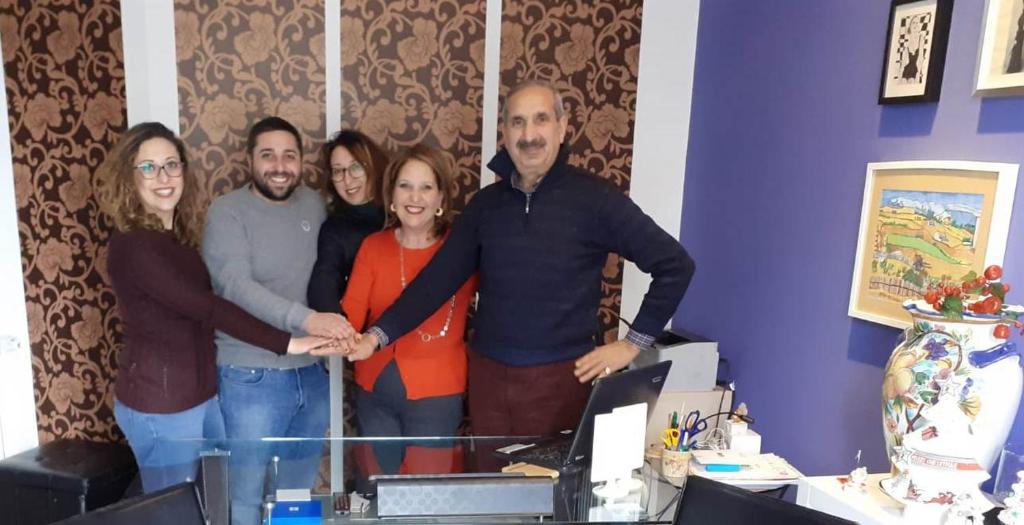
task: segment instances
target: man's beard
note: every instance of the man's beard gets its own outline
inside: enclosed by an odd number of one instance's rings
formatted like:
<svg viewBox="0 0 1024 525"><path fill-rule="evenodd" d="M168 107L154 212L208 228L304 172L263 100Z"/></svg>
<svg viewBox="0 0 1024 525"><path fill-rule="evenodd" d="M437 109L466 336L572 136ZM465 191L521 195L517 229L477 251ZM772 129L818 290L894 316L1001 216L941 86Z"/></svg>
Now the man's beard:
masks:
<svg viewBox="0 0 1024 525"><path fill-rule="evenodd" d="M275 172L267 172L269 173L264 173L262 177L254 176L252 180L253 185L262 196L272 201L284 201L288 199L299 185L299 181L297 175L295 178L294 183L289 186L283 194L279 195L275 194L266 183L266 178L267 178L277 173Z"/></svg>

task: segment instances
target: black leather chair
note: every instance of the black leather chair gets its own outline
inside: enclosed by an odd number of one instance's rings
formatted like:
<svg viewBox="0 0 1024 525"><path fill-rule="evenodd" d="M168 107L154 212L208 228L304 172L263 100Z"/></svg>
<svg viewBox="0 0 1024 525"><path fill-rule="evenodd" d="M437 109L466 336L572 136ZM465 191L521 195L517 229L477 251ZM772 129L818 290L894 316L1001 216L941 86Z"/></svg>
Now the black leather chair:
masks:
<svg viewBox="0 0 1024 525"><path fill-rule="evenodd" d="M699 476L692 475L687 478L673 523L677 525L745 525L749 524L764 525L850 525L856 523L779 499L770 497Z"/></svg>
<svg viewBox="0 0 1024 525"><path fill-rule="evenodd" d="M47 524L109 505L122 499L137 472L133 454L126 443L101 443L70 439L59 439L0 461L0 523L7 525L38 525Z"/></svg>
<svg viewBox="0 0 1024 525"><path fill-rule="evenodd" d="M190 481L172 486L162 490L122 501L100 509L59 522L58 525L204 525L206 521L200 502L196 485Z"/></svg>

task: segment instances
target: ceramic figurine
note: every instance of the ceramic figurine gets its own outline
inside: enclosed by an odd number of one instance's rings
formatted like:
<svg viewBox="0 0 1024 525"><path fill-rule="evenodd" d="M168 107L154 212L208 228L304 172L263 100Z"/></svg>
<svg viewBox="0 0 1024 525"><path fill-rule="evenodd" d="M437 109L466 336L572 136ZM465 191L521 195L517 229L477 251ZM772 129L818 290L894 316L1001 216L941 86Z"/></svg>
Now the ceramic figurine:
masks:
<svg viewBox="0 0 1024 525"><path fill-rule="evenodd" d="M846 482L842 487L844 491L849 492L862 493L866 492L866 483L868 475L866 467L858 467L851 471Z"/></svg>
<svg viewBox="0 0 1024 525"><path fill-rule="evenodd" d="M978 509L970 496L963 494L958 496L947 512L942 525L982 525L984 521L984 516Z"/></svg>
<svg viewBox="0 0 1024 525"><path fill-rule="evenodd" d="M1011 484L1011 493L1005 498L1004 503L1007 507L999 513L998 517L1000 521L1008 525L1024 525L1024 471L1017 472L1017 483Z"/></svg>
<svg viewBox="0 0 1024 525"><path fill-rule="evenodd" d="M744 416L748 415L749 410L745 402L740 402L734 411L733 410L734 415L730 416L730 420L738 423L743 421L740 416Z"/></svg>

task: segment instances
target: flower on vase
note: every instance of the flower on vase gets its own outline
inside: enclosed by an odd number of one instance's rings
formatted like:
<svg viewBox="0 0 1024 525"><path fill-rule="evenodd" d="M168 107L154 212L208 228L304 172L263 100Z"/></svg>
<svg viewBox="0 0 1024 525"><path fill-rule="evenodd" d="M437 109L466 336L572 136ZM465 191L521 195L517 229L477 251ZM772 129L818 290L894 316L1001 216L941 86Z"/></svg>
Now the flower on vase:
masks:
<svg viewBox="0 0 1024 525"><path fill-rule="evenodd" d="M911 390L915 383L915 375L912 367L917 361L916 357L910 352L904 352L895 356L891 365L883 380L883 393L886 400L891 401L904 396Z"/></svg>
<svg viewBox="0 0 1024 525"><path fill-rule="evenodd" d="M936 361L949 355L949 353L944 342L937 338L931 338L923 347L927 354L926 359Z"/></svg>

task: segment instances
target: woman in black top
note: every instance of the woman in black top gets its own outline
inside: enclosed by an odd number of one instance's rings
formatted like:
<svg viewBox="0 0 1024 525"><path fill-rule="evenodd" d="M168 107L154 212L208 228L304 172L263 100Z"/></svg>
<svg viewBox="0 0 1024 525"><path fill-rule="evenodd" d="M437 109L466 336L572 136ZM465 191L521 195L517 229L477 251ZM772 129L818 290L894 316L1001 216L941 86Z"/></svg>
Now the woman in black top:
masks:
<svg viewBox="0 0 1024 525"><path fill-rule="evenodd" d="M326 170L329 175L326 186L329 194L329 216L320 229L318 241L318 256L312 272L308 288L308 306L320 312L341 313L340 302L343 296L356 254L364 238L371 233L382 230L384 220L384 212L381 203L380 180L389 160L385 152L367 136L356 130L341 130L324 146L322 158L326 159Z"/></svg>

